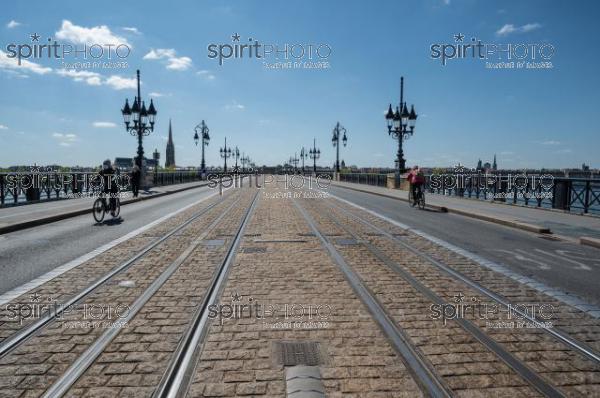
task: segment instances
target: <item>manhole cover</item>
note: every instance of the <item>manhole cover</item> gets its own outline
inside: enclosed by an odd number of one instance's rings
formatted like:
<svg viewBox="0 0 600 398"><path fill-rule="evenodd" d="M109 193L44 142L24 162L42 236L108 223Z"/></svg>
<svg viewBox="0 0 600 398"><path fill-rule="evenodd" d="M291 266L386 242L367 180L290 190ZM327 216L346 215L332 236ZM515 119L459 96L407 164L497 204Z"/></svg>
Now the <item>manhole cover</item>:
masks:
<svg viewBox="0 0 600 398"><path fill-rule="evenodd" d="M340 238L341 239L336 239L336 243L339 245L356 245L359 243L356 239L352 239Z"/></svg>
<svg viewBox="0 0 600 398"><path fill-rule="evenodd" d="M286 342L274 342L273 352L275 361L284 366L289 366L304 365L313 366L322 364L321 344L319 342L303 341L291 341Z"/></svg>
<svg viewBox="0 0 600 398"><path fill-rule="evenodd" d="M214 246L216 247L224 245L225 241L226 240L220 239L214 239L212 240L207 240L203 241L203 244L206 246Z"/></svg>
<svg viewBox="0 0 600 398"><path fill-rule="evenodd" d="M245 253L264 253L266 252L266 248L264 247L247 247L242 250L244 254Z"/></svg>

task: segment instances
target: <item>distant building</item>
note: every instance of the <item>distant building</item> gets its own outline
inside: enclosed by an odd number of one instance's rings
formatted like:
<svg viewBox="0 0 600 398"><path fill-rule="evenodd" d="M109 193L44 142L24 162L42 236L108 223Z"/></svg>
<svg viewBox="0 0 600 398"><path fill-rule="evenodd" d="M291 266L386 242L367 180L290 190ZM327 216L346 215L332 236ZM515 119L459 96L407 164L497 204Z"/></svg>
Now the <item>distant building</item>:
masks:
<svg viewBox="0 0 600 398"><path fill-rule="evenodd" d="M134 162L134 158L120 157L116 157L114 161L114 165L118 168L123 171L130 171L133 166ZM144 158L144 163L146 167L150 167L154 168L156 165L156 161L153 159L149 159L145 157Z"/></svg>
<svg viewBox="0 0 600 398"><path fill-rule="evenodd" d="M172 135L172 131L171 118L169 121L169 128L168 141L166 147L166 152L165 167L167 168L171 167L175 167L175 149L173 140Z"/></svg>

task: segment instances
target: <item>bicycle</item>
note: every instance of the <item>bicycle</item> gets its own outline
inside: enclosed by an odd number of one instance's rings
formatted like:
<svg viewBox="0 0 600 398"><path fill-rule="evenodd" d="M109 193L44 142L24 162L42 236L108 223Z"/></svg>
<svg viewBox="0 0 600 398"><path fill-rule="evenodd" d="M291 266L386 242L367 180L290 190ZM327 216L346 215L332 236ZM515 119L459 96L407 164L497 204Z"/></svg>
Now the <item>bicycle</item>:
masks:
<svg viewBox="0 0 600 398"><path fill-rule="evenodd" d="M413 198L412 187L409 191L409 203L411 207L415 207L415 202L418 206L419 209L424 210L425 208L425 197L423 189L417 189L417 193L418 197L417 197L416 201L413 200Z"/></svg>
<svg viewBox="0 0 600 398"><path fill-rule="evenodd" d="M101 223L104 218L106 213L111 210L108 205L105 197L103 196L98 198L94 201L92 210L94 219L97 223ZM114 207L115 205L114 211L112 214L112 218L117 218L120 213L120 201L118 197L114 197Z"/></svg>

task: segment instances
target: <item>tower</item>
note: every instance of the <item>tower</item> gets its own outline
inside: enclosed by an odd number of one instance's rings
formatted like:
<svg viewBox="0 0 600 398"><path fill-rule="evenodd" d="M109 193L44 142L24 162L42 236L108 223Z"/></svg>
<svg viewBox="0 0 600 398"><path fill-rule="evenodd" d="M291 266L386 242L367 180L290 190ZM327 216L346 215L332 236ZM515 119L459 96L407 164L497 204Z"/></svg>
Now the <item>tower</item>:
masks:
<svg viewBox="0 0 600 398"><path fill-rule="evenodd" d="M166 147L166 152L165 167L167 168L171 167L175 167L175 149L173 140L172 135L172 131L171 118L169 121L169 128L168 141Z"/></svg>
<svg viewBox="0 0 600 398"><path fill-rule="evenodd" d="M492 166L492 170L496 171L497 169L496 154L494 154L494 156Z"/></svg>

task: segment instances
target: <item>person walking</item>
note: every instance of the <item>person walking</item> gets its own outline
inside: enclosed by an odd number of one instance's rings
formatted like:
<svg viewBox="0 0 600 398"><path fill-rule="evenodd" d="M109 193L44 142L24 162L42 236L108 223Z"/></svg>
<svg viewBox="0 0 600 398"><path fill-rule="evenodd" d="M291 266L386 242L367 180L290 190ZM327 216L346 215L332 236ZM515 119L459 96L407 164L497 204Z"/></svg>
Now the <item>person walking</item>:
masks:
<svg viewBox="0 0 600 398"><path fill-rule="evenodd" d="M131 180L133 197L135 198L138 197L141 177L141 171L138 165L134 165L131 172Z"/></svg>

